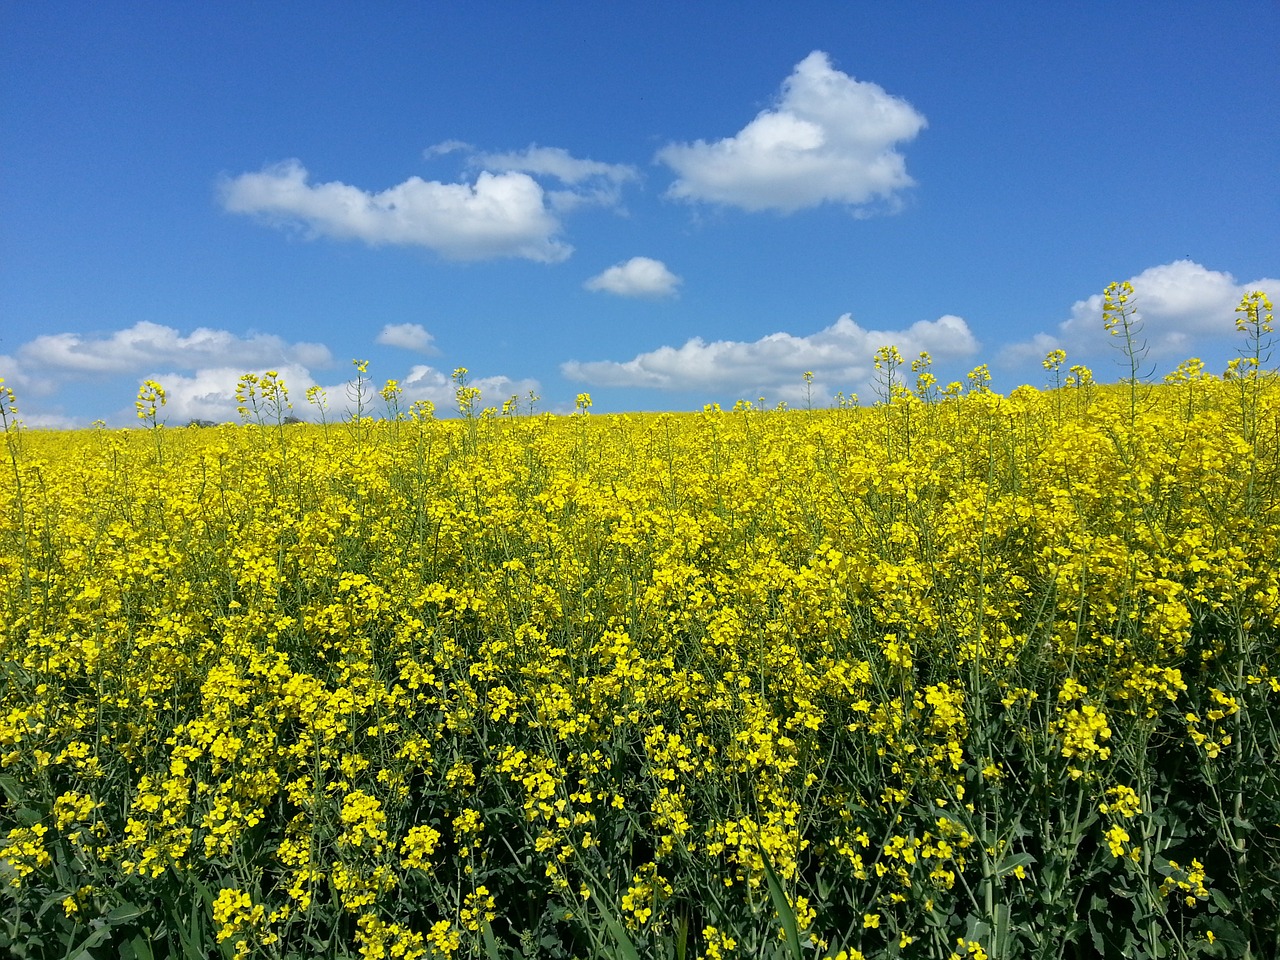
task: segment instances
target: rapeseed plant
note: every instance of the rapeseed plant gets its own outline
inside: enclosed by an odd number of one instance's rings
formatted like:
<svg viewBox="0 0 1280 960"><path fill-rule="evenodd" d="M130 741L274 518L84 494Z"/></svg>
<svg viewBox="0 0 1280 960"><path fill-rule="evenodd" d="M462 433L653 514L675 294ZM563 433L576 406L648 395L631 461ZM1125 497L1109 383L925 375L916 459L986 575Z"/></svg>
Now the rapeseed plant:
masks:
<svg viewBox="0 0 1280 960"><path fill-rule="evenodd" d="M426 403L401 413L399 384L382 388L388 418L373 421L367 363L357 360L347 431L286 426L287 389L271 370L239 382L246 423L207 431L161 430L162 387L143 385L146 432L45 434L19 428L12 394L0 395L13 482L0 489L0 886L0 948L61 957L92 935L95 949L285 958L316 953L376 957L641 956L970 957L1275 954L1280 810L1275 716L1280 598L1276 378L1262 368L1270 309L1261 295L1241 305L1246 357L1223 379L1191 361L1136 403L1135 382L1108 388L1057 350L1044 359L1055 388L994 394L986 367L940 392L923 354L908 388L895 347L877 352L880 406L787 413L749 402L689 415L595 416L584 393L570 418L518 413L515 397L487 416L464 367L454 373L460 420L438 420ZM1135 337L1129 293L1110 290L1112 328Z"/></svg>

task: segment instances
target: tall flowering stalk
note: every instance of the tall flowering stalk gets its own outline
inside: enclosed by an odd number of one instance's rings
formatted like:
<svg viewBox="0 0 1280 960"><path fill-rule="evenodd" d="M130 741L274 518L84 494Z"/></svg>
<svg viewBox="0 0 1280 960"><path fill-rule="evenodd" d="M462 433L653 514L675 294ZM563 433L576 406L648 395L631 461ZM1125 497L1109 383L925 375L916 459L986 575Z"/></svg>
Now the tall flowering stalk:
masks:
<svg viewBox="0 0 1280 960"><path fill-rule="evenodd" d="M1143 326L1135 306L1132 302L1134 293L1132 285L1127 281L1110 283L1104 293L1103 318L1104 327L1109 334L1118 339L1129 371L1123 381L1128 385L1130 440L1136 424L1138 395L1138 385L1142 378L1142 369L1148 350L1147 343L1141 337Z"/></svg>
<svg viewBox="0 0 1280 960"><path fill-rule="evenodd" d="M146 379L140 387L135 403L137 418L147 424L155 445L157 463L163 463L163 446L160 431L162 425L158 418L158 411L167 404L167 392L156 380Z"/></svg>

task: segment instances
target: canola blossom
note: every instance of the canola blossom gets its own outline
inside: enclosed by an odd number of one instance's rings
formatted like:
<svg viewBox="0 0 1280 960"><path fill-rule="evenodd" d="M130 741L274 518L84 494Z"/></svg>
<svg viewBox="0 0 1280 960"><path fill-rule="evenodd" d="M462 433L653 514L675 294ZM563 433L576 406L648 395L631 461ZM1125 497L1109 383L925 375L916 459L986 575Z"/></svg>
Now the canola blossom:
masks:
<svg viewBox="0 0 1280 960"><path fill-rule="evenodd" d="M522 415L518 397L486 412L458 369L459 419L436 420L428 405L401 412L398 383L381 391L389 416L374 420L361 365L356 415L290 425L287 389L275 373L240 381L243 424L188 430L163 425L164 388L148 381L138 399L144 430L50 433L20 429L13 394L4 394L7 481L0 486L0 949L17 955L479 957L773 957L1276 956L1280 867L1280 782L1276 720L1280 691L1280 383L1256 363L1237 363L1221 378L1189 361L1164 385L1101 386L1079 365L1053 389L992 393L986 368L940 392L922 357L916 391L903 386L903 358L891 347L876 355L883 402L793 411L711 407L701 414L593 415L585 393L571 416ZM1056 379L1067 357L1057 351L1044 364Z"/></svg>

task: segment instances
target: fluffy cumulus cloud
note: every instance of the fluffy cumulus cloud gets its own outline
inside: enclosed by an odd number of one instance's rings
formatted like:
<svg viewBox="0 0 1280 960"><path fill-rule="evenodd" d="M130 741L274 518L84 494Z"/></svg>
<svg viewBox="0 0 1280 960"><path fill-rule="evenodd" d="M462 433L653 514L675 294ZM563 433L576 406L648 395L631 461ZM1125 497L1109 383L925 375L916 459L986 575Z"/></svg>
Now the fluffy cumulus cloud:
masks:
<svg viewBox="0 0 1280 960"><path fill-rule="evenodd" d="M619 296L645 298L660 298L674 295L681 279L670 271L663 262L647 257L638 256L608 268L585 282L584 287L589 290L614 294Z"/></svg>
<svg viewBox="0 0 1280 960"><path fill-rule="evenodd" d="M947 315L933 321L920 321L902 330L879 331L863 329L846 313L830 326L806 337L780 332L752 341L706 341L695 337L680 347L664 346L626 361L567 362L560 367L565 378L601 387L642 387L667 390L699 391L747 399L762 395L793 400L800 395L803 373L814 372L814 396L828 396L836 390L864 389L873 376L873 356L880 346L895 344L907 360L925 350L940 362L974 355L979 346L963 318Z"/></svg>
<svg viewBox="0 0 1280 960"><path fill-rule="evenodd" d="M1280 280L1268 277L1240 284L1230 273L1212 270L1188 259L1148 268L1129 279L1135 291L1132 300L1151 362L1186 359L1191 352L1216 343L1226 344L1239 337L1235 327L1235 309L1244 293L1259 289L1270 292L1274 300L1280 292ZM1061 322L1054 333L1041 332L1028 340L1007 346L1000 355L1001 365L1012 367L1041 359L1051 349L1063 348L1070 356L1093 358L1104 353L1111 344L1103 323L1103 293L1096 293L1073 304L1069 317Z"/></svg>
<svg viewBox="0 0 1280 960"><path fill-rule="evenodd" d="M159 413L169 424L182 425L194 420L221 422L238 420L236 392L240 377L249 371L261 376L266 369L247 370L239 366L203 367L190 373L180 371L152 372L146 376L160 383L166 391L166 405ZM302 419L310 419L305 392L316 382L311 371L303 365L289 363L272 368L285 385L292 408L291 414Z"/></svg>
<svg viewBox="0 0 1280 960"><path fill-rule="evenodd" d="M302 342L290 343L277 336L261 334L241 337L224 330L198 328L186 335L173 327L147 322L139 322L129 328L98 337L67 333L41 335L21 346L16 354L25 378L44 377L54 382L70 378L135 374L168 367L189 370L208 367L227 366L243 370L266 365L281 366L294 363L307 367L322 367L332 364L331 352L322 344Z"/></svg>
<svg viewBox="0 0 1280 960"><path fill-rule="evenodd" d="M186 335L171 327L145 322L100 337L71 333L42 335L20 346L12 355L0 355L0 377L19 394L19 413L27 426L82 427L101 415L115 427L135 424L133 397L142 380L154 379L164 387L168 401L159 413L164 422L178 427L193 420L238 421L236 389L244 373L262 375L272 369L286 385L293 415L305 420L320 420L320 412L307 400L307 389L316 385L326 392L326 416L331 420L344 418L353 406L354 381L325 384L315 373L334 366L331 351L323 344L287 341L273 335L238 336L227 331L199 328ZM430 400L444 417L456 414L455 385L447 374L420 363L395 377L403 387L402 409L417 400ZM529 391L540 392L538 380L490 375L475 377L470 383L481 390L481 406L501 406L504 400L518 394L526 404ZM420 324L386 324L375 338L376 342L428 354L436 352L431 335ZM64 413L68 392L87 388L111 398L112 411L93 407L81 418ZM367 387L366 405L378 416L386 412L375 386Z"/></svg>
<svg viewBox="0 0 1280 960"><path fill-rule="evenodd" d="M333 366L332 354L324 344L287 341L278 336L265 334L239 336L226 330L199 328L185 334L173 327L142 321L128 328L101 335L62 333L41 335L19 346L12 356L0 357L0 376L28 398L56 398L72 382L104 384L114 398L119 394L117 381L134 382L128 389L129 408L120 407L112 421L120 425L132 422L132 394L138 382L149 378L161 381L169 395L164 415L169 423L181 423L193 418L218 420L235 418L235 386L242 373L277 370L298 397L314 382L311 371ZM30 407L22 412L28 425L73 425L60 415ZM107 414L101 409L94 416Z"/></svg>
<svg viewBox="0 0 1280 960"><path fill-rule="evenodd" d="M222 204L230 212L257 216L282 225L300 225L315 235L357 240L373 246L392 244L424 247L452 260L474 260L513 257L545 262L566 260L573 248L558 239L562 224L548 206L543 188L528 173L480 171L473 183L446 183L413 177L380 192L372 192L338 181L313 183L299 160L288 160L257 172L242 174L221 183Z"/></svg>
<svg viewBox="0 0 1280 960"><path fill-rule="evenodd" d="M5 354L0 354L0 378L4 378L4 386L11 390L26 393L30 391L48 392L48 388L40 383L39 378L30 377L17 357Z"/></svg>
<svg viewBox="0 0 1280 960"><path fill-rule="evenodd" d="M385 325L374 340L378 344L426 354L439 353L434 346L434 338L422 325L411 323Z"/></svg>
<svg viewBox="0 0 1280 960"><path fill-rule="evenodd" d="M667 192L672 198L737 206L750 211L769 210L789 212L829 202L859 207L878 200L893 207L899 192L913 184L897 146L914 138L927 122L907 101L889 94L875 83L860 81L834 68L825 52L815 51L798 64L784 83L775 106L760 113L737 134L720 140L669 144L656 157L679 176Z"/></svg>
<svg viewBox="0 0 1280 960"><path fill-rule="evenodd" d="M184 424L194 419L222 422L239 420L235 395L238 382L245 370L232 367L200 369L191 374L171 372L150 375L165 387L168 402L162 414L170 424ZM324 417L331 421L344 419L355 412L355 380L327 384L319 383L307 368L288 364L277 371L287 387L293 415L305 420L319 421L322 415L316 403L324 403ZM438 416L448 417L457 413L456 386L448 374L427 365L413 365L407 372L396 378L403 391L399 403L402 414L414 402L425 399L434 405ZM525 404L530 390L540 392L539 381L494 375L474 378L468 383L481 391L480 407L499 406L513 395L518 395ZM389 415L390 411L376 391L366 384L365 410L375 416ZM307 399L307 390L317 385L324 393L314 404Z"/></svg>

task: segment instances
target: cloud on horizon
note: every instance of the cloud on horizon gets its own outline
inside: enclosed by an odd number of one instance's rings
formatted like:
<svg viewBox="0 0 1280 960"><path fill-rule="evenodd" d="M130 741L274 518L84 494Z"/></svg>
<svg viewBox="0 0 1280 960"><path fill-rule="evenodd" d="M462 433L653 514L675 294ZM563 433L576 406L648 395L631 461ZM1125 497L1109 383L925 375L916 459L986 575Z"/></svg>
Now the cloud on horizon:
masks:
<svg viewBox="0 0 1280 960"><path fill-rule="evenodd" d="M1270 277L1239 284L1231 273L1211 270L1191 260L1181 260L1148 268L1128 280L1134 288L1133 303L1142 326L1140 340L1145 341L1151 362L1188 359L1189 351L1200 349L1210 340L1227 343L1240 337L1235 327L1236 309L1243 295L1259 288L1280 295L1280 280ZM1096 293L1071 305L1069 317L1058 324L1054 332L1042 331L1027 340L1005 346L999 353L998 364L1007 368L1040 361L1050 350L1065 349L1069 363L1078 358L1095 358L1112 348L1115 343L1103 327L1103 293Z"/></svg>
<svg viewBox="0 0 1280 960"><path fill-rule="evenodd" d="M456 385L449 374L428 365L414 365L399 383L404 391L403 405L407 405L420 400L428 400L434 404L437 416L457 414ZM481 391L477 409L495 407L500 408L503 402L513 396L518 396L523 401L531 391L541 394L541 384L535 379L527 378L515 379L502 375L477 377L469 379L467 385Z"/></svg>
<svg viewBox="0 0 1280 960"><path fill-rule="evenodd" d="M313 384L311 371L334 366L330 348L320 343L291 342L270 333L240 336L226 330L201 327L185 334L170 326L143 321L124 329L101 335L62 333L41 335L19 346L14 355L0 357L0 375L25 396L41 398L56 397L68 383L95 383L121 378L132 382L131 391L144 379L156 379L165 387L169 401L163 416L170 424L195 419L234 419L236 382L243 373L277 370L292 390ZM24 409L22 418L31 426L70 426L74 423L56 405L53 410ZM127 397L130 407L119 407L114 415L103 409L96 416L111 416L117 425L132 422L132 396Z"/></svg>
<svg viewBox="0 0 1280 960"><path fill-rule="evenodd" d="M209 366L239 366L242 370L259 366L282 366L294 363L309 367L328 367L334 362L328 347L322 344L303 342L289 343L277 335L259 334L240 337L228 331L201 327L184 336L174 327L143 321L108 335L95 337L72 333L41 335L18 347L16 359L26 378L38 376L57 381L69 378L85 378L123 374L136 374L166 366L189 370Z"/></svg>
<svg viewBox="0 0 1280 960"><path fill-rule="evenodd" d="M156 380L165 388L167 403L159 412L160 419L170 424L183 425L194 419L218 422L238 421L236 393L239 380L246 373L251 372L261 376L267 368L249 370L236 366L201 367L190 373L172 371L147 373L147 378ZM303 419L309 419L306 390L316 382L311 371L301 364L291 363L272 368L284 383L292 406L292 414Z"/></svg>
<svg viewBox="0 0 1280 960"><path fill-rule="evenodd" d="M68 428L87 425L90 418L101 415L117 427L134 423L133 394L144 379L155 379L164 387L168 398L160 419L174 426L194 420L238 421L236 391L241 375L275 370L286 385L296 417L318 420L319 413L305 398L311 385L327 390L330 419L346 415L349 381L325 386L315 372L335 366L328 346L304 342L290 343L275 335L256 334L242 337L225 330L198 328L185 336L175 328L143 321L126 329L98 336L64 333L39 336L19 347L14 355L0 355L0 374L17 393L21 419L30 427ZM419 363L398 378L404 391L402 408L421 398L431 400L443 416L455 413L454 385L449 375ZM110 382L113 409L101 410L80 421L65 413L58 393L70 382ZM419 324L386 324L374 339L376 343L429 354L437 353L431 334ZM494 375L476 378L471 384L482 390L482 406L500 405L508 396L542 390L537 380ZM371 405L381 412L383 403L374 390ZM127 392L115 392L120 380L128 383ZM25 402L28 397L46 401L31 407Z"/></svg>
<svg viewBox="0 0 1280 960"><path fill-rule="evenodd" d="M672 199L718 203L750 211L773 210L786 213L827 203L850 205L865 212L865 205L877 200L896 209L899 192L913 185L897 145L912 140L926 125L926 119L905 100L891 95L875 83L858 80L832 67L828 54L816 50L799 63L785 82L773 108L762 111L735 135L711 142L671 143L659 151L656 158L679 176L666 193Z"/></svg>
<svg viewBox="0 0 1280 960"><path fill-rule="evenodd" d="M569 361L560 366L565 378L599 387L638 387L662 390L731 393L742 399L763 395L793 400L801 394L804 371L814 372L813 394L828 397L836 390L863 389L873 376L873 357L878 347L893 344L908 360L926 350L939 362L974 355L979 345L964 319L949 314L933 321L920 321L905 329L886 331L865 330L846 313L825 329L801 338L781 331L750 342L725 340L709 342L695 336L680 347L664 346L626 361Z"/></svg>
<svg viewBox="0 0 1280 960"><path fill-rule="evenodd" d="M236 387L239 379L246 371L237 367L203 368L190 375L171 372L150 375L165 387L168 402L161 412L162 419L172 424L184 424L195 418L217 422L238 421ZM320 421L320 411L306 398L309 387L318 386L325 392L326 417L330 422L344 419L354 411L352 392L356 381L322 384L304 367L289 365L277 370L287 387L293 415L308 421ZM457 414L455 385L448 374L427 365L414 365L397 379L403 393L399 403L401 414L416 401L427 400L434 404L437 416L449 417ZM540 392L540 384L535 379L518 379L497 375L476 378L468 383L481 391L479 407L499 406L512 395L527 396L529 391ZM390 414L375 385L366 398L366 412L378 417Z"/></svg>
<svg viewBox="0 0 1280 960"><path fill-rule="evenodd" d="M624 297L656 299L675 295L678 285L683 281L668 269L662 261L642 256L638 256L608 268L601 273L588 279L583 285L585 289L598 292L605 292Z"/></svg>

